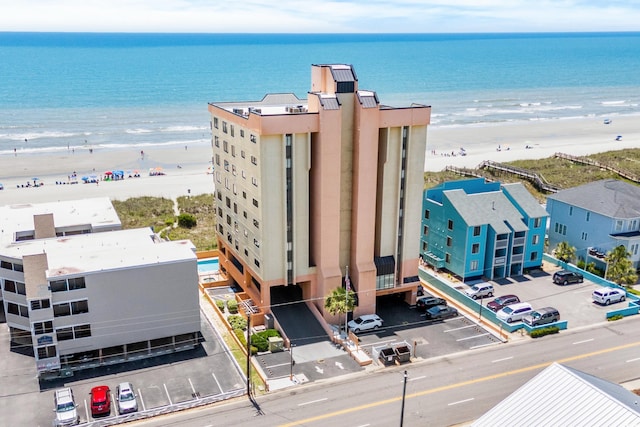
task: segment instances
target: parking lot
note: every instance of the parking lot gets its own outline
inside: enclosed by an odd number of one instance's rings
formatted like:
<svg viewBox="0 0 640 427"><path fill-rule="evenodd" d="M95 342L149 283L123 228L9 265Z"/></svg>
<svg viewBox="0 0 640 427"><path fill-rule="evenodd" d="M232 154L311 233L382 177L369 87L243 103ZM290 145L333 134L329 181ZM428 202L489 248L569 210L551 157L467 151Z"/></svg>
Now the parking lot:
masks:
<svg viewBox="0 0 640 427"><path fill-rule="evenodd" d="M246 390L246 382L204 315L201 315L201 328L204 341L195 349L117 365L97 368L78 372L71 378L38 382L34 358L9 350L9 339L6 324L1 324L0 339L0 367L4 368L0 382L0 411L3 415L1 425L32 425L51 426L54 418L53 407L54 390L61 387L72 387L81 423L91 422L95 425L110 425L137 415L127 415L118 417L114 398L117 385L121 382L132 382L138 401L139 411L148 414L167 412L177 406L193 406L203 401L214 401L224 396L241 395ZM89 409L91 387L106 385L111 389L111 416L94 420Z"/></svg>

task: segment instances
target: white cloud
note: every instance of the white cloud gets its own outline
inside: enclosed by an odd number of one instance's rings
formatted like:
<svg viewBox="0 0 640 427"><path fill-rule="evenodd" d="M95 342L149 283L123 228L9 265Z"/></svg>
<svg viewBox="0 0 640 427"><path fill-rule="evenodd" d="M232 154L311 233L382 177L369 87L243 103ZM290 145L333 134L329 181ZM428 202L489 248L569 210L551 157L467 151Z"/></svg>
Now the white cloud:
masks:
<svg viewBox="0 0 640 427"><path fill-rule="evenodd" d="M3 6L0 21L0 31L94 31L161 32L280 32L284 33L309 32L387 33L400 32L471 32L536 31L638 31L640 26L640 6L633 0L588 1L574 0L412 0L383 1L379 0L243 0L232 3L212 0L56 0L19 0Z"/></svg>

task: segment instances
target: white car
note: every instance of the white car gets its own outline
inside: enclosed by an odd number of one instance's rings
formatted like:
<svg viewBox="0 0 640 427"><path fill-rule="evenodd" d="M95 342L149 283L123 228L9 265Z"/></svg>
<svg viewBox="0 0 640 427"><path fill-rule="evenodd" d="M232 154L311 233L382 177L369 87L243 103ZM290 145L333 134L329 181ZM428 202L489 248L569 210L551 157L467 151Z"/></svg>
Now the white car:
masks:
<svg viewBox="0 0 640 427"><path fill-rule="evenodd" d="M75 402L73 393L71 388L66 388L56 390L54 394L54 404L55 408L54 411L56 416L54 422L55 427L66 426L77 425L80 421L77 409L78 406Z"/></svg>
<svg viewBox="0 0 640 427"><path fill-rule="evenodd" d="M532 307L529 303L523 302L512 304L503 308L496 313L497 318L504 321L509 323L522 320L525 316L529 314L533 311Z"/></svg>
<svg viewBox="0 0 640 427"><path fill-rule="evenodd" d="M121 415L127 413L138 412L138 405L136 395L133 388L132 384L128 382L123 382L118 385L116 391L116 397L118 409L118 413Z"/></svg>
<svg viewBox="0 0 640 427"><path fill-rule="evenodd" d="M488 283L478 283L464 290L465 294L475 300L475 299L487 297L492 297L494 290L492 285Z"/></svg>
<svg viewBox="0 0 640 427"><path fill-rule="evenodd" d="M623 289L608 287L601 287L592 292L592 300L600 304L607 305L614 303L625 301L626 297L626 293Z"/></svg>
<svg viewBox="0 0 640 427"><path fill-rule="evenodd" d="M352 332L356 333L369 330L377 329L383 325L383 321L380 317L375 314L371 314L369 315L363 315L359 317L348 322L348 327Z"/></svg>

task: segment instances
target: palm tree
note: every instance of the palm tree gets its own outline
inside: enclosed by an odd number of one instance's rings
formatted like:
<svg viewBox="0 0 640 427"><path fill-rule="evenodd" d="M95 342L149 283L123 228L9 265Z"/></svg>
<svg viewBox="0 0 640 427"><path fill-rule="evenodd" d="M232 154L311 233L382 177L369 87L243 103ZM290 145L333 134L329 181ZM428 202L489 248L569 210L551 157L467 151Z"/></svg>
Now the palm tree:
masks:
<svg viewBox="0 0 640 427"><path fill-rule="evenodd" d="M555 257L560 260L566 262L571 262L575 257L576 249L572 246L566 241L561 241L557 246L555 250Z"/></svg>
<svg viewBox="0 0 640 427"><path fill-rule="evenodd" d="M344 315L354 309L355 303L355 293L349 289L348 294L344 287L339 287L335 289L326 297L324 306L327 311L334 315ZM346 320L345 322L345 331L346 329Z"/></svg>
<svg viewBox="0 0 640 427"><path fill-rule="evenodd" d="M631 254L627 250L623 245L619 245L606 255L605 260L607 263L606 279L610 280L620 285L631 285L637 283L638 277L631 261L629 258Z"/></svg>

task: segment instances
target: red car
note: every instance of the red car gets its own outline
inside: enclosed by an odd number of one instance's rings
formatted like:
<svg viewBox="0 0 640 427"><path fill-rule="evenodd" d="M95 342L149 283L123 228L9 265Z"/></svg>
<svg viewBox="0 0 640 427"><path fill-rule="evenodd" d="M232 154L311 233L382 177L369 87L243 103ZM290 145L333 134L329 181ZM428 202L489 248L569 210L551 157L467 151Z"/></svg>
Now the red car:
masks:
<svg viewBox="0 0 640 427"><path fill-rule="evenodd" d="M92 416L98 416L103 415L107 416L110 415L111 407L111 403L110 390L108 386L98 386L91 389L90 397L91 395L90 403Z"/></svg>

